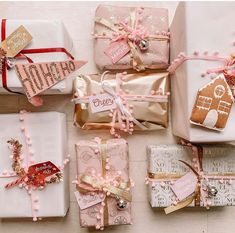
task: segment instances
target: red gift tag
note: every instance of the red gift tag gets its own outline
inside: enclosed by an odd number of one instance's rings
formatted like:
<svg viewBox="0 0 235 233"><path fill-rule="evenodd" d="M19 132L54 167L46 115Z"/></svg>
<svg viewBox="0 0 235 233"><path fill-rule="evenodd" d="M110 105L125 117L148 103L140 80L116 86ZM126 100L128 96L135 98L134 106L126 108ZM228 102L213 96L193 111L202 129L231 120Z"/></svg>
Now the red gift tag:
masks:
<svg viewBox="0 0 235 233"><path fill-rule="evenodd" d="M47 162L41 163L36 164L31 166L28 168L28 172L27 177L29 178L29 182L36 186L44 185L45 181L46 178L55 174L61 171L60 170L60 169L53 164L52 162L48 161Z"/></svg>

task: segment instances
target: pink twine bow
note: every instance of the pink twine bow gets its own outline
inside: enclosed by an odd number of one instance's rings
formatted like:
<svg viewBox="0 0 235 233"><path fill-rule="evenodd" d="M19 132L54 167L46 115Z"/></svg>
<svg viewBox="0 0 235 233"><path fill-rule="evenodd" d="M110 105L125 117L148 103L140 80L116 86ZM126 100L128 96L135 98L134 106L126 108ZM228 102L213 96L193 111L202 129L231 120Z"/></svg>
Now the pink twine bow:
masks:
<svg viewBox="0 0 235 233"><path fill-rule="evenodd" d="M103 90L109 94L113 97L117 107L116 109L112 109L109 115L112 117L111 128L110 132L111 134L116 136L116 137L120 138L120 135L116 133L115 128L115 122L117 121L119 125L119 129L122 131L127 132L131 135L134 130L133 128L135 123L137 125L142 129L146 129L147 128L132 116L132 106L128 104L126 97L125 99L125 94L121 88L123 75L122 73L117 74L116 77L116 89L115 91L109 83L109 82L104 81L104 76L109 72L107 71L102 74L101 81Z"/></svg>
<svg viewBox="0 0 235 233"><path fill-rule="evenodd" d="M123 29L126 33L125 34L113 33L114 36L117 36L111 41L116 41L125 39L127 41L129 40L135 43L136 43L145 38L148 36L147 30L142 25L138 24L137 23L137 27L132 28L132 27L128 25L128 22L121 22L117 24L119 25L118 26ZM137 22L139 22L138 20Z"/></svg>
<svg viewBox="0 0 235 233"><path fill-rule="evenodd" d="M121 87L126 74L126 72L120 73L116 73L115 88L112 87L109 81L105 81L104 78L108 71L107 71L102 74L101 79L101 86L104 92L105 92L111 96L116 105L115 108L109 109L109 115L112 119L110 124L111 128L110 133L116 137L120 139L120 133L117 133L116 130L118 127L118 130L131 134L133 133L134 129L134 125L138 126L140 129L144 130L149 129L145 125L136 119L133 115L133 111L134 105L127 103L130 101L146 102L159 103L164 103L168 102L168 96L171 94L168 92L165 93L161 88L157 91L152 90L150 94L146 95L136 94L127 94ZM92 96L78 96L71 100L76 104L91 103L89 99ZM97 92L97 96L99 95Z"/></svg>

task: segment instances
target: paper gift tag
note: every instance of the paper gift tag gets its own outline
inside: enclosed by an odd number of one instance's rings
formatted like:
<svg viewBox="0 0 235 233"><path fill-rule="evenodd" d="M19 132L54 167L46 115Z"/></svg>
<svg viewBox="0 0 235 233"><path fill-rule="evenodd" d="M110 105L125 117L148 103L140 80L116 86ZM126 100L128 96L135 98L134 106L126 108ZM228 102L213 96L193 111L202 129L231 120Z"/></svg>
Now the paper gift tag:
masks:
<svg viewBox="0 0 235 233"><path fill-rule="evenodd" d="M1 44L2 49L6 52L6 56L12 58L14 57L22 50L32 41L32 37L28 31L22 26L21 26L18 28L4 40Z"/></svg>
<svg viewBox="0 0 235 233"><path fill-rule="evenodd" d="M36 164L29 167L28 170L28 177L30 177L32 178L30 182L32 182L34 186L40 187L39 186L44 183L46 178L51 176L59 172L60 171L58 167L55 166L52 162L48 161L47 162L41 163Z"/></svg>
<svg viewBox="0 0 235 233"><path fill-rule="evenodd" d="M81 194L81 193L77 191L74 193L77 200L79 206L81 210L85 209L102 202L103 200L104 202L105 196L105 195L101 193L102 194L96 194L92 195L88 193L89 194Z"/></svg>
<svg viewBox="0 0 235 233"><path fill-rule="evenodd" d="M26 94L29 99L37 95L53 86L63 80L69 77L69 75L76 71L86 63L85 61L67 60L69 61L54 62L40 63L18 64L15 65L15 70L21 82L23 87Z"/></svg>
<svg viewBox="0 0 235 233"><path fill-rule="evenodd" d="M193 193L194 193L198 180L196 175L192 172L188 172L188 173L176 181L171 187L172 191L174 192L176 196L180 201L186 198L192 194Z"/></svg>
<svg viewBox="0 0 235 233"><path fill-rule="evenodd" d="M119 40L121 41L112 42L108 48L106 49L104 53L110 58L113 64L114 64L120 60L123 57L130 51L130 48L128 44L125 40Z"/></svg>
<svg viewBox="0 0 235 233"><path fill-rule="evenodd" d="M116 104L114 98L110 95L107 93L103 93L105 94L100 94L91 96L89 97L89 101L92 113L95 113L105 111L116 108Z"/></svg>

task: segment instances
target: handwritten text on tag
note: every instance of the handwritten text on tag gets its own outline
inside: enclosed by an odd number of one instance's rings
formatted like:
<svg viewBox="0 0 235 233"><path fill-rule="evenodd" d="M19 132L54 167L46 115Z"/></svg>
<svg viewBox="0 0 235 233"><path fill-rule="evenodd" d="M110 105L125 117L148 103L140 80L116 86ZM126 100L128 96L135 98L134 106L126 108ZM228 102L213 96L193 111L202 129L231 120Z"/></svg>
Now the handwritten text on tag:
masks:
<svg viewBox="0 0 235 233"><path fill-rule="evenodd" d="M192 194L193 193L194 193L197 183L197 176L192 172L188 172L188 173L176 181L171 187L172 190L180 201L186 198Z"/></svg>
<svg viewBox="0 0 235 233"><path fill-rule="evenodd" d="M113 64L117 63L120 59L126 55L130 50L130 48L128 44L125 40L121 40L121 41L112 42L109 47L105 50L105 54L110 58Z"/></svg>
<svg viewBox="0 0 235 233"><path fill-rule="evenodd" d="M21 26L18 28L11 34L2 42L0 48L1 46L3 50L6 51L6 56L12 58L16 56L22 50L32 41L32 37L28 31L22 26Z"/></svg>
<svg viewBox="0 0 235 233"><path fill-rule="evenodd" d="M105 94L100 94L92 96L89 97L89 101L91 108L92 113L95 113L105 111L116 108L116 104L114 98L110 95L107 93L103 93Z"/></svg>
<svg viewBox="0 0 235 233"><path fill-rule="evenodd" d="M102 194L96 194L92 195L88 193L86 194L81 194L81 193L77 191L74 193L77 200L79 206L81 210L88 208L102 202L103 200L104 202L105 196L105 195L101 193Z"/></svg>

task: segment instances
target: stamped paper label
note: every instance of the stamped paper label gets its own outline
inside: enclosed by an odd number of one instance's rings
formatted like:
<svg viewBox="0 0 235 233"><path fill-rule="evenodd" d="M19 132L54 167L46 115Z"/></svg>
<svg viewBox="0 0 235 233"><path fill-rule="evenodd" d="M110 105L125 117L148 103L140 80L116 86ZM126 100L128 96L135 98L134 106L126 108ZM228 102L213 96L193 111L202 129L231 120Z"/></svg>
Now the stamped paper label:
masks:
<svg viewBox="0 0 235 233"><path fill-rule="evenodd" d="M22 26L21 26L18 28L11 34L1 43L1 47L6 51L7 57L13 58L14 57L22 50L32 41L32 37L28 31Z"/></svg>
<svg viewBox="0 0 235 233"><path fill-rule="evenodd" d="M41 63L19 64L15 64L15 70L21 82L23 87L26 94L29 99L37 95L53 86L63 80L69 77L70 74L74 72L86 63L86 62L81 61L70 60L66 61L56 62Z"/></svg>
<svg viewBox="0 0 235 233"><path fill-rule="evenodd" d="M77 200L79 206L81 210L85 209L102 202L103 200L104 202L105 196L105 195L101 193L102 194L93 194L95 195L87 194L81 194L81 193L77 191L74 193Z"/></svg>
<svg viewBox="0 0 235 233"><path fill-rule="evenodd" d="M89 101L91 108L92 113L95 113L105 111L116 108L116 104L114 98L110 95L107 93L103 93L105 94L100 94L91 96L89 97Z"/></svg>
<svg viewBox="0 0 235 233"><path fill-rule="evenodd" d="M189 196L193 193L194 193L196 186L198 179L197 181L197 176L192 172L188 172L188 173L176 181L171 187L172 190L180 201L188 197Z"/></svg>
<svg viewBox="0 0 235 233"><path fill-rule="evenodd" d="M125 40L121 40L121 41L112 42L108 48L106 49L104 53L110 58L113 64L114 64L120 60L123 57L130 51L130 48L128 44Z"/></svg>

